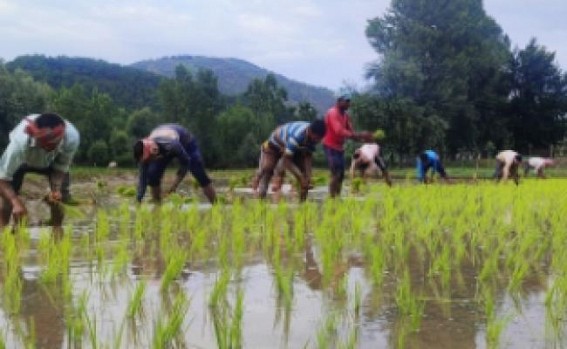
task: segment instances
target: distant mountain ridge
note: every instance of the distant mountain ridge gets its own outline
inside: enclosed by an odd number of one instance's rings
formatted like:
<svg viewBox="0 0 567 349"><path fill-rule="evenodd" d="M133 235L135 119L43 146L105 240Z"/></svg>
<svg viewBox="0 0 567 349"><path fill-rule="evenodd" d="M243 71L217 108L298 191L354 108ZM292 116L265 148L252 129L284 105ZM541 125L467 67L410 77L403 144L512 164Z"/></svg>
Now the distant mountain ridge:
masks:
<svg viewBox="0 0 567 349"><path fill-rule="evenodd" d="M245 92L250 82L254 79L264 79L268 73L274 74L279 85L288 91L288 100L293 103L308 102L316 108L321 114L334 102L334 96L332 90L322 87L318 87L292 80L280 74L274 73L243 60L232 58L220 58L184 55L145 60L128 65L123 65L112 63L97 59L61 56L55 57L49 57L42 55L22 55L5 64L9 70L21 69L28 72L34 79L45 82L54 88L71 87L77 82L89 88L96 88L99 92L108 93L117 104L134 109L146 106L155 107L157 103L155 91L164 77L173 77L177 66L181 64L193 71L200 69L207 69L212 71L218 79L218 87L221 93L231 96Z"/></svg>
<svg viewBox="0 0 567 349"><path fill-rule="evenodd" d="M290 79L282 75L257 66L249 62L240 59L232 58L220 58L200 56L185 55L181 55L141 61L130 65L130 66L156 74L172 78L175 74L175 68L179 65L183 65L192 71L196 71L199 69L205 69L212 70L218 79L219 90L224 94L229 95L234 95L244 93L248 85L253 79L263 79L270 73L274 74L279 85L287 90L289 101L298 102L306 101L310 103L321 113L331 106L334 100L334 94L330 89L311 85Z"/></svg>

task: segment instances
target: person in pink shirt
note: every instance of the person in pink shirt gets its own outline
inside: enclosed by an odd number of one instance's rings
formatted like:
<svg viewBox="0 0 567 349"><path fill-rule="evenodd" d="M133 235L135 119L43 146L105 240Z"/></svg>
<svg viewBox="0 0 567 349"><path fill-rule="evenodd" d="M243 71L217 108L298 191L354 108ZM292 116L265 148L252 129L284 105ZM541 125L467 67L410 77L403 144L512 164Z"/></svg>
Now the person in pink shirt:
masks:
<svg viewBox="0 0 567 349"><path fill-rule="evenodd" d="M373 142L373 136L369 131L355 132L354 130L351 119L347 111L349 109L351 99L349 95L341 95L337 100L335 105L328 110L325 116L326 132L322 142L324 151L326 156L331 174L331 179L329 185L329 193L332 198L340 195L345 169L344 144L347 139L351 139L362 142Z"/></svg>
<svg viewBox="0 0 567 349"><path fill-rule="evenodd" d="M391 187L392 183L384 161L380 153L380 146L376 143L365 143L355 151L352 157L350 171L350 175L351 179L354 178L356 169L360 172L360 176L364 179L368 172L376 172L379 170L382 174L387 184Z"/></svg>
<svg viewBox="0 0 567 349"><path fill-rule="evenodd" d="M555 164L554 160L550 158L538 157L530 157L524 166L524 174L526 177L532 168L539 178L545 178L544 171L545 167L554 166Z"/></svg>

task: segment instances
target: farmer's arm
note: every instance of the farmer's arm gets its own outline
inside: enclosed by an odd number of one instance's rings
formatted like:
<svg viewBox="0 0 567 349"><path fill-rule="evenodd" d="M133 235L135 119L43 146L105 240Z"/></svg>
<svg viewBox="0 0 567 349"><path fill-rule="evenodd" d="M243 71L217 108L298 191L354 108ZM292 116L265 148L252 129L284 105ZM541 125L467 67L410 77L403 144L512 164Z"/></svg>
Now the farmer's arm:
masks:
<svg viewBox="0 0 567 349"><path fill-rule="evenodd" d="M347 120L346 127L341 123L340 118L341 116L337 113L332 113L327 115L327 126L332 132L340 137L347 138L354 138L355 134L352 128L352 125L349 120Z"/></svg>
<svg viewBox="0 0 567 349"><path fill-rule="evenodd" d="M145 193L147 185L147 164L141 164L139 167L139 174L138 181L136 200L140 203L145 195Z"/></svg>
<svg viewBox="0 0 567 349"><path fill-rule="evenodd" d="M0 160L0 195L12 204L12 213L15 219L18 219L26 215L27 211L23 203L14 190L11 184L12 178L17 169L24 163L26 144L25 142L10 141Z"/></svg>

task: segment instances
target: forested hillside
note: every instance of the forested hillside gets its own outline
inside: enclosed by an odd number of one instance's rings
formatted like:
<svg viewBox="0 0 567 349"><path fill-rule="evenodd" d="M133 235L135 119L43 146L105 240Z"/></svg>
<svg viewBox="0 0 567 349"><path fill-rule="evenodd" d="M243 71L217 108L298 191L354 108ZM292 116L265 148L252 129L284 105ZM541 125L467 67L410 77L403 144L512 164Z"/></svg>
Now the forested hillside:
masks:
<svg viewBox="0 0 567 349"><path fill-rule="evenodd" d="M366 72L373 83L369 90L354 91L350 112L357 130L382 128L388 137L380 146L384 156L394 163L410 163L421 150L436 149L443 158L460 158L493 157L498 150L513 149L525 155L561 156L567 154L567 75L557 64L553 53L533 39L523 48L511 48L510 40L499 25L485 13L481 1L453 0L449 6L431 1L395 0L386 16L367 21L366 36L376 55L376 59ZM207 166L219 168L256 166L258 158L258 147L276 126L289 121L314 119L333 103L334 97L329 90L295 82L241 60L187 56L179 56L139 62L128 67L85 58L26 56L5 64L0 61L0 147L6 146L9 131L25 114L47 110L57 112L75 123L81 134L81 147L75 161L85 164L103 164L115 159L120 164L132 164L131 145L134 140L145 136L161 122L177 122L187 127L199 140Z"/></svg>
<svg viewBox="0 0 567 349"><path fill-rule="evenodd" d="M79 84L89 89L95 88L99 91L111 95L116 103L129 109L136 109L148 106L154 108L158 105L155 92L160 82L164 77L171 78L175 76L176 66L183 65L195 76L199 70L211 70L217 78L219 91L228 96L234 96L244 93L251 82L255 79L264 79L270 72L243 60L193 56L166 57L161 59L143 61L127 66L87 58L55 57L48 57L41 55L21 56L6 64L7 68L12 71L18 68L26 71L36 80L45 82L54 88L68 87ZM334 96L331 90L321 87L316 87L292 80L278 74L270 73L275 76L279 85L288 91L288 101L295 104L307 102L314 106L321 114L332 104Z"/></svg>
<svg viewBox="0 0 567 349"><path fill-rule="evenodd" d="M131 109L136 109L148 106L154 108L158 105L156 91L163 77L149 72L117 64L112 64L104 61L87 58L72 58L63 56L57 57L48 57L41 55L30 55L18 57L5 65L10 70L21 69L27 72L36 80L46 83L55 89L65 87L69 88L76 84L83 86L88 90L96 89L100 92L109 94L118 105Z"/></svg>
<svg viewBox="0 0 567 349"><path fill-rule="evenodd" d="M273 74L279 85L287 90L289 100L295 102L308 102L312 105L321 113L325 111L333 102L334 96L332 91L323 87L317 87L289 79L282 75L267 70L243 60L232 58L220 58L185 55L181 56L166 57L152 60L146 60L132 64L131 66L172 78L175 74L175 68L179 65L185 66L194 73L200 69L211 70L217 76L220 92L226 95L237 95L245 92L250 82L255 79L263 79L269 74Z"/></svg>
<svg viewBox="0 0 567 349"><path fill-rule="evenodd" d="M81 133L81 144L75 159L76 163L104 166L110 161L117 161L120 166L133 165L131 146L135 140L148 135L152 129L161 123L174 122L186 126L197 138L209 167L248 167L257 163L258 146L278 124L296 120L314 120L318 113L314 106L304 101L290 101L287 90L278 84L276 77L272 73L260 78L252 78L242 93L230 97L220 91L217 77L211 69L190 70L186 65L178 65L171 78L132 68L84 58L50 58L43 56L25 56L3 65L0 60L0 148L6 147L10 130L27 114L49 111L59 113L73 123Z"/></svg>

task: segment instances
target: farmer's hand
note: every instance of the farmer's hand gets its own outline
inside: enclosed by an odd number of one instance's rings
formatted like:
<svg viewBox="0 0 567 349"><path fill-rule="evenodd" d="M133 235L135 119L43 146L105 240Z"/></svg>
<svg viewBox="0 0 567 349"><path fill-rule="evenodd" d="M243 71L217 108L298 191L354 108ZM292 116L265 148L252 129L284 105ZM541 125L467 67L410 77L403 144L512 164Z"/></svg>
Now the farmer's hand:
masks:
<svg viewBox="0 0 567 349"><path fill-rule="evenodd" d="M57 204L61 203L62 199L62 195L60 191L51 191L50 193L45 196L44 200L49 204Z"/></svg>
<svg viewBox="0 0 567 349"><path fill-rule="evenodd" d="M374 138L372 133L368 131L361 131L356 134L356 139L362 142L366 142L369 143L374 141Z"/></svg>
<svg viewBox="0 0 567 349"><path fill-rule="evenodd" d="M27 210L25 206L18 197L17 199L12 200L12 214L14 219L16 223L20 222L22 218L24 218L27 214Z"/></svg>

